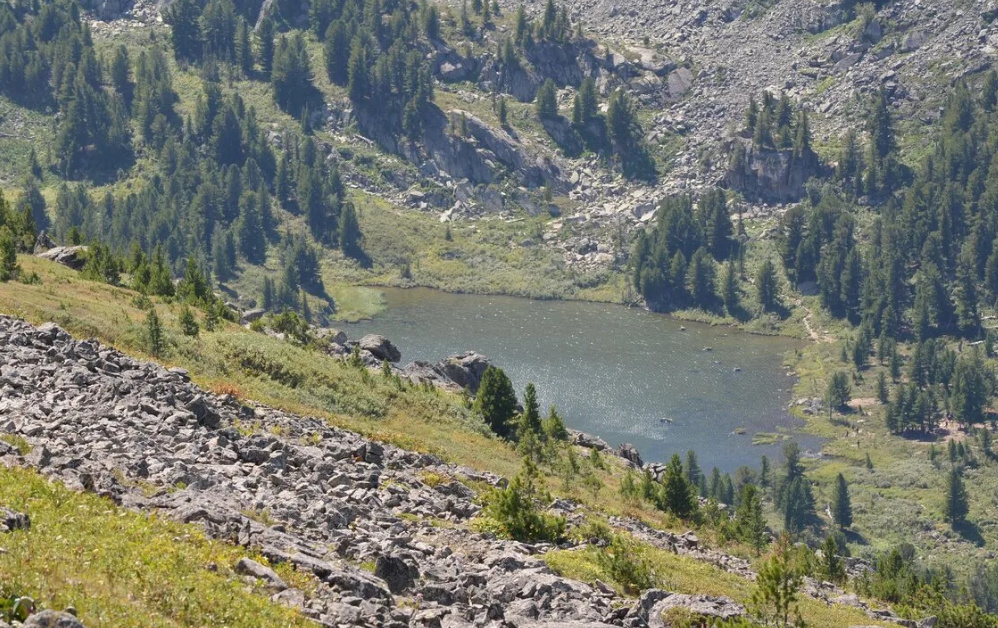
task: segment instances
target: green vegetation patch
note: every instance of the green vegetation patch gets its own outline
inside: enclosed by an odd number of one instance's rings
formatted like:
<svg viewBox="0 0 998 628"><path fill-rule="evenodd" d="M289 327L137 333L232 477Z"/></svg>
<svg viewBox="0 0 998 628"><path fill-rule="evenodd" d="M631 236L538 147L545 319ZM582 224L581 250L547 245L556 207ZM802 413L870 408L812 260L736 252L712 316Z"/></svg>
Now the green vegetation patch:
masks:
<svg viewBox="0 0 998 628"><path fill-rule="evenodd" d="M313 625L298 613L268 600L266 591L256 591L236 577L231 567L246 554L244 550L205 538L198 528L119 508L103 498L74 492L29 470L0 468L0 502L3 506L30 515L31 529L3 535L0 556L0 597L29 596L41 607L62 609L72 605L85 625L147 628L188 626L265 627L301 627ZM278 565L282 577L303 587L303 576Z"/></svg>

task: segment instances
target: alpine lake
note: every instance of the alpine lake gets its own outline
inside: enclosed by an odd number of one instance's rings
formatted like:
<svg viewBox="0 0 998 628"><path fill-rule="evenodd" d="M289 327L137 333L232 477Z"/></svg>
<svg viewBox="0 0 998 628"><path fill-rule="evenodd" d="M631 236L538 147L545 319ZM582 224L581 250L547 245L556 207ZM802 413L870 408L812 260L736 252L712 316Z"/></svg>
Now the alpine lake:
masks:
<svg viewBox="0 0 998 628"><path fill-rule="evenodd" d="M732 472L742 465L757 467L762 454L779 461L784 440L794 439L805 452L820 448L820 439L797 433L800 422L787 411L794 380L784 362L801 343L787 337L755 335L728 328L687 322L639 309L614 305L566 301L539 301L513 297L451 294L423 288L405 289L383 288L386 309L372 319L339 325L353 340L371 332L385 336L402 351L402 364L417 360L433 362L467 350L479 351L507 373L521 397L526 383L535 383L543 416L554 403L569 427L601 437L612 446L631 442L640 452L645 462L665 462L673 454L695 450L702 468Z"/></svg>

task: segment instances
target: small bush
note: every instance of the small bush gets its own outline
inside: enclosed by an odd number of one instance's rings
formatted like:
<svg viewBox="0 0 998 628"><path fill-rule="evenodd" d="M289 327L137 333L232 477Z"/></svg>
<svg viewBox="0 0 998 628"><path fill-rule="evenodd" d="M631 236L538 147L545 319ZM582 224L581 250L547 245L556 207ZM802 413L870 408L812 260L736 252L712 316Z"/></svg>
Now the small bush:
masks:
<svg viewBox="0 0 998 628"><path fill-rule="evenodd" d="M549 496L541 493L536 487L537 469L531 460L524 459L524 469L512 481L507 488L493 491L487 498L484 514L488 521L487 527L501 536L524 542L537 542L542 541L559 542L564 538L566 521L563 517L545 514L540 511L536 503L542 496L549 502Z"/></svg>
<svg viewBox="0 0 998 628"><path fill-rule="evenodd" d="M179 316L179 323L183 334L190 337L197 337L200 331L200 327L194 314L190 307L184 305Z"/></svg>
<svg viewBox="0 0 998 628"><path fill-rule="evenodd" d="M310 340L309 326L306 320L296 313L291 311L285 311L271 317L270 324L274 330L284 334L293 341L299 344L308 344Z"/></svg>
<svg viewBox="0 0 998 628"><path fill-rule="evenodd" d="M637 544L623 535L612 535L609 546L597 553L597 562L611 580L619 584L626 594L637 594L644 590L653 587L656 579L649 560L646 557L643 549Z"/></svg>
<svg viewBox="0 0 998 628"><path fill-rule="evenodd" d="M601 518L594 516L589 516L584 523L576 527L573 536L581 542L592 543L609 543L612 539L613 535L611 527Z"/></svg>

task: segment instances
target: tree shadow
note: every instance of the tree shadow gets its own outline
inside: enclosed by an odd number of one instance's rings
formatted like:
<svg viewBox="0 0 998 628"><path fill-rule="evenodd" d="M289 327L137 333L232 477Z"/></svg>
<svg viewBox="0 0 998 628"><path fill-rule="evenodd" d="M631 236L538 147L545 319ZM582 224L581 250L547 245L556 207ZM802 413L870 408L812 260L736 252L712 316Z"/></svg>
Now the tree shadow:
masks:
<svg viewBox="0 0 998 628"><path fill-rule="evenodd" d="M373 260L367 253L359 247L353 247L349 250L344 250L343 252L345 256L357 262L362 267L369 270L373 265Z"/></svg>
<svg viewBox="0 0 998 628"><path fill-rule="evenodd" d="M791 311L789 307L782 303L777 303L772 311L782 320L785 320L789 318L791 314Z"/></svg>
<svg viewBox="0 0 998 628"><path fill-rule="evenodd" d="M732 309L728 309L728 314L741 323L745 323L751 320L753 316L751 312L740 304Z"/></svg>
<svg viewBox="0 0 998 628"><path fill-rule="evenodd" d="M972 522L968 521L964 521L953 525L953 530L959 534L963 539L974 544L976 546L980 547L985 544L985 540L982 535L978 526Z"/></svg>
<svg viewBox="0 0 998 628"><path fill-rule="evenodd" d="M559 115L556 119L544 119L541 121L543 127L549 136L567 157L578 157L582 152L584 147L580 137L571 123L565 118Z"/></svg>
<svg viewBox="0 0 998 628"><path fill-rule="evenodd" d="M848 542L860 545L867 545L869 544L868 540L855 530L843 529L842 531Z"/></svg>

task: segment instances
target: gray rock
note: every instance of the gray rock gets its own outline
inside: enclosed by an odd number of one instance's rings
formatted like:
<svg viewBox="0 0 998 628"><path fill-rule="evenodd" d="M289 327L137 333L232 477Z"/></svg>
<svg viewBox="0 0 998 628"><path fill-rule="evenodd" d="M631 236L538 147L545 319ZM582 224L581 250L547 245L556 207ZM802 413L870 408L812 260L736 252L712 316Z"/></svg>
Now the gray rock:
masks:
<svg viewBox="0 0 998 628"><path fill-rule="evenodd" d="M256 309L252 309L244 312L240 318L240 325L247 325L262 318L267 312L267 310L260 308Z"/></svg>
<svg viewBox="0 0 998 628"><path fill-rule="evenodd" d="M616 451L616 455L630 462L638 467L642 467L643 463L640 454L634 445L628 443L624 443L619 446Z"/></svg>
<svg viewBox="0 0 998 628"><path fill-rule="evenodd" d="M186 405L186 409L196 417L199 424L206 427L214 429L220 427L220 417L209 405L203 396L198 395Z"/></svg>
<svg viewBox="0 0 998 628"><path fill-rule="evenodd" d="M377 360L386 360L393 363L398 362L401 358L401 353L388 339L383 336L374 334L369 334L360 339L358 345L361 350L370 352Z"/></svg>
<svg viewBox="0 0 998 628"><path fill-rule="evenodd" d="M611 450L610 445L605 441L597 436L574 430L569 429L570 439L571 443L575 445L591 449L595 449L601 452Z"/></svg>
<svg viewBox="0 0 998 628"><path fill-rule="evenodd" d="M84 628L83 624L75 617L68 613L49 610L45 610L32 615L22 624L23 628Z"/></svg>
<svg viewBox="0 0 998 628"><path fill-rule="evenodd" d="M33 252L34 255L38 255L56 247L56 243L50 238L45 230L41 230L38 234L34 247Z"/></svg>
<svg viewBox="0 0 998 628"><path fill-rule="evenodd" d="M13 511L0 506L0 533L12 532L16 530L28 530L30 527L30 519L26 514Z"/></svg>
<svg viewBox="0 0 998 628"><path fill-rule="evenodd" d="M382 555L376 561L374 575L384 580L393 594L399 594L412 587L418 577L418 570L399 557Z"/></svg>
<svg viewBox="0 0 998 628"><path fill-rule="evenodd" d="M725 620L743 616L747 613L743 606L726 597L721 596L691 595L675 593L655 603L649 614L648 623L649 628L668 628L662 618L663 613L673 608L685 608L692 614L701 618L711 620Z"/></svg>
<svg viewBox="0 0 998 628"><path fill-rule="evenodd" d="M40 258L50 260L68 267L74 270L81 270L85 264L87 259L86 255L88 247L80 245L78 246L61 246L53 248L36 255Z"/></svg>
<svg viewBox="0 0 998 628"><path fill-rule="evenodd" d="M743 159L732 161L732 166L726 174L726 181L729 186L742 192L747 198L769 202L792 202L801 199L805 192L805 183L812 177L822 173L822 166L813 150L798 158L794 158L791 149L765 149L753 147L748 140L735 139L731 151L742 151Z"/></svg>
<svg viewBox="0 0 998 628"><path fill-rule="evenodd" d="M236 564L234 569L236 573L253 577L258 580L262 580L267 587L280 592L288 588L287 584L280 577L275 571L249 558L243 557Z"/></svg>
<svg viewBox="0 0 998 628"><path fill-rule="evenodd" d="M416 361L405 366L402 370L403 375L415 383L419 384L424 382L457 392L467 389L473 394L477 392L482 377L490 362L488 358L476 352L468 352L452 356L433 365L424 361Z"/></svg>
<svg viewBox="0 0 998 628"><path fill-rule="evenodd" d="M346 333L340 330L327 328L317 328L313 330L314 335L319 339L331 344L341 345L345 345L348 339Z"/></svg>

